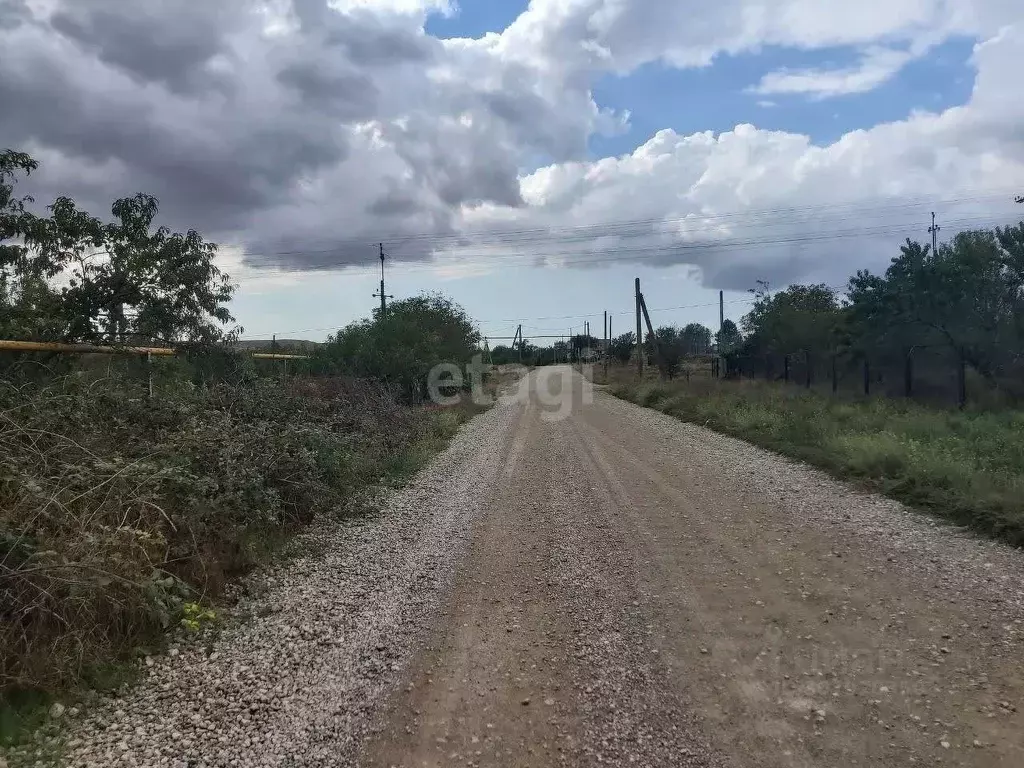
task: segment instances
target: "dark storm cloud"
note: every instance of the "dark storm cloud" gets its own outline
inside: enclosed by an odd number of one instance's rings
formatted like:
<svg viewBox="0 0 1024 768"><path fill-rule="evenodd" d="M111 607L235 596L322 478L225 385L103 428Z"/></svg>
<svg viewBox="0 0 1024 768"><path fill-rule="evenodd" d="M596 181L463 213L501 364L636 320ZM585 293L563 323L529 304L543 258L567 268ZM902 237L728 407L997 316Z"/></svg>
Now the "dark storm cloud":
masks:
<svg viewBox="0 0 1024 768"><path fill-rule="evenodd" d="M416 212L419 207L419 203L415 198L396 188L391 188L388 192L375 200L365 208L368 213L376 217L384 217L405 216Z"/></svg>
<svg viewBox="0 0 1024 768"><path fill-rule="evenodd" d="M309 107L329 109L339 120L364 120L373 117L377 103L378 89L369 77L356 73L336 73L328 71L324 62L304 62L288 64L277 73L278 81L294 90Z"/></svg>
<svg viewBox="0 0 1024 768"><path fill-rule="evenodd" d="M144 190L160 197L168 210L192 222L188 226L230 227L236 218L255 208L273 203L297 175L343 159L347 146L338 131L322 122L277 115L268 116L251 127L234 119L211 119L201 132L188 124L189 116L200 114L200 109L183 109L179 114L163 105L111 96L98 102L93 95L81 89L53 62L41 57L31 62L30 75L6 69L0 70L0 103L18 105L18 109L0 111L0 127L5 138L18 144L32 140L60 150L63 154L99 163L113 159L129 168L138 181L135 189L111 189L112 196ZM54 189L49 198L62 192Z"/></svg>
<svg viewBox="0 0 1024 768"><path fill-rule="evenodd" d="M30 11L24 0L0 0L0 30L5 29L11 29L28 21L31 17Z"/></svg>
<svg viewBox="0 0 1024 768"><path fill-rule="evenodd" d="M204 72L205 65L224 48L224 35L244 8L240 2L228 1L189 3L170 8L167 2L123 2L119 0L88 0L66 5L52 15L50 22L53 29L93 53L101 60L143 82L158 82L175 91L185 92L206 87L217 80Z"/></svg>
<svg viewBox="0 0 1024 768"><path fill-rule="evenodd" d="M210 59L222 52L224 37L242 20L226 18L221 11L201 13L193 9L207 4L136 3L113 15L110 3L75 4L67 3L50 20L65 43L44 30L10 40L11 60L0 68L0 103L18 108L0 110L0 133L8 144L23 145L31 142L60 151L62 156L96 165L113 160L126 169L132 188L111 180L110 198L143 190L159 197L167 214L189 225L227 232L248 218L254 210L275 204L298 177L345 160L349 145L332 105L356 92L359 116L371 115L374 87L365 76L332 82L345 93L320 94L331 103L294 110L261 83L249 83L237 76L233 89L239 95L183 93ZM31 181L40 188L37 197L45 201L69 190L46 188L46 167ZM124 77L166 85L167 93L132 87Z"/></svg>
<svg viewBox="0 0 1024 768"><path fill-rule="evenodd" d="M292 0L290 4L235 0L188 2L181 0L58 0L53 14L33 16L23 0L0 0L0 134L5 145L38 147L46 162L29 182L41 204L68 193L98 214L106 214L114 198L143 191L160 198L164 222L175 228L195 227L215 238L255 243L259 251L287 252L286 260L297 268L318 268L357 258L356 237L449 232L461 205L485 203L521 207L519 163L524 154L561 160L584 149L588 115L538 91L537 72L480 51L450 48L425 33L416 15L362 7L338 14L322 0ZM339 200L343 210L357 212L346 225L344 247L322 257L313 253L337 237ZM402 251L397 258L425 258L423 248Z"/></svg>
<svg viewBox="0 0 1024 768"><path fill-rule="evenodd" d="M460 124L450 120L435 120L426 115L419 115L400 130L393 128L391 134L398 152L414 172L420 183L429 188L448 206L488 202L516 207L522 204L514 151L503 139L501 130L492 130L484 115L476 118L485 124L475 131L462 130Z"/></svg>
<svg viewBox="0 0 1024 768"><path fill-rule="evenodd" d="M408 63L425 63L437 54L440 46L438 42L421 34L410 34L404 30L389 29L378 19L367 13L355 15L358 24L340 17L330 25L324 39L329 46L343 47L351 61L364 65L384 67Z"/></svg>

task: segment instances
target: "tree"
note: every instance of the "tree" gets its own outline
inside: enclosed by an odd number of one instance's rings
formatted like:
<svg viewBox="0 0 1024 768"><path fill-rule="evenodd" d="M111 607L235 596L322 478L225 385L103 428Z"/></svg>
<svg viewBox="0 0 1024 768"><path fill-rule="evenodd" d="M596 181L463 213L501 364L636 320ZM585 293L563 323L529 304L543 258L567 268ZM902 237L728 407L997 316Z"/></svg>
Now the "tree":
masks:
<svg viewBox="0 0 1024 768"><path fill-rule="evenodd" d="M19 174L28 175L39 166L29 155L8 149L0 152L0 335L6 338L50 338L53 334L53 328L60 327L58 301L48 281L58 270L44 269L42 264L30 258L30 252L23 244L24 233L33 225L35 218L26 209L26 205L34 201L30 197L17 198L13 192ZM20 241L14 244L7 241L16 240Z"/></svg>
<svg viewBox="0 0 1024 768"><path fill-rule="evenodd" d="M609 351L613 358L624 364L628 363L632 357L636 344L636 335L632 332L627 332L611 340L609 344Z"/></svg>
<svg viewBox="0 0 1024 768"><path fill-rule="evenodd" d="M916 346L947 347L955 356L963 355L967 363L990 381L1020 357L1022 336L1021 311L1024 307L1024 225L1012 228L958 233L950 243L943 243L935 254L929 246L907 240L882 277L861 270L850 281L849 331L860 343L894 355Z"/></svg>
<svg viewBox="0 0 1024 768"><path fill-rule="evenodd" d="M720 331L715 334L715 338L718 354L724 355L732 352L739 348L743 343L743 337L735 322L730 319L726 319L723 323Z"/></svg>
<svg viewBox="0 0 1024 768"><path fill-rule="evenodd" d="M820 350L830 350L834 348L836 327L840 317L840 306L835 292L827 285L795 285L771 295L767 290L757 292L753 309L741 320L747 339L747 345L757 354Z"/></svg>
<svg viewBox="0 0 1024 768"><path fill-rule="evenodd" d="M7 149L0 152L0 265L5 267L23 255L24 248L17 245L4 245L3 241L19 237L26 226L26 218L31 216L25 212L25 204L33 202L31 197L18 198L14 196L14 188L19 172L27 176L38 167L38 163L26 154Z"/></svg>
<svg viewBox="0 0 1024 768"><path fill-rule="evenodd" d="M706 327L698 323L690 323L683 328L680 332L681 341L684 354L692 356L707 354L710 350L712 342L712 332Z"/></svg>
<svg viewBox="0 0 1024 768"><path fill-rule="evenodd" d="M505 365L519 361L518 352L511 347L506 345L497 345L491 349L491 360L494 365Z"/></svg>
<svg viewBox="0 0 1024 768"><path fill-rule="evenodd" d="M375 379L397 387L409 401L419 401L425 396L429 371L441 363L468 364L479 349L480 336L463 308L445 296L438 294L424 294L419 296L394 302L388 306L386 313L375 310L373 319L353 323L338 332L317 353L314 369L324 372L339 373Z"/></svg>
<svg viewBox="0 0 1024 768"><path fill-rule="evenodd" d="M663 326L656 329L653 339L648 338L648 348L658 362L662 373L670 379L674 377L678 370L684 354L684 336L673 326ZM656 343L657 349L653 349Z"/></svg>
<svg viewBox="0 0 1024 768"><path fill-rule="evenodd" d="M106 224L77 208L72 199L61 197L48 207L49 216L41 217L25 211L24 201L12 196L14 173L34 170L36 166L29 156L8 151L0 155L0 239L20 238L19 246L0 246L0 267L5 331L52 340L119 343L157 342L179 346L205 346L232 338L222 327L234 320L225 306L235 289L214 262L217 247L192 230L183 235L162 227L151 229L159 207L156 198L141 194L117 200L111 208L115 221ZM58 275L67 281L59 290L52 285Z"/></svg>

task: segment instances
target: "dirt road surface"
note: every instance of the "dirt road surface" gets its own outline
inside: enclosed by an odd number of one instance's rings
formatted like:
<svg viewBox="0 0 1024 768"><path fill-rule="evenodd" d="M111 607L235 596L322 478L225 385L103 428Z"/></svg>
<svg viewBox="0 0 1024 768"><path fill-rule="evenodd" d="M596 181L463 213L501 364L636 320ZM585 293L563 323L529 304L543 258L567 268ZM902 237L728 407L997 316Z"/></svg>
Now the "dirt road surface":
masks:
<svg viewBox="0 0 1024 768"><path fill-rule="evenodd" d="M69 765L263 766L601 766L1024 766L1024 555L966 534L749 445L594 391L567 367L531 372L514 399L477 418L413 484L390 500L381 517L344 527L327 522L309 535L319 550L268 575L247 600L257 618L225 633L215 644L154 661L147 680L125 700L113 700L77 723Z"/></svg>
<svg viewBox="0 0 1024 768"><path fill-rule="evenodd" d="M868 495L758 449L599 393L585 395L583 379L541 370L532 374L498 458L502 469L487 495L442 620L407 676L384 730L365 753L380 766L709 765L762 766L1024 766L1021 554L936 525L892 502Z"/></svg>

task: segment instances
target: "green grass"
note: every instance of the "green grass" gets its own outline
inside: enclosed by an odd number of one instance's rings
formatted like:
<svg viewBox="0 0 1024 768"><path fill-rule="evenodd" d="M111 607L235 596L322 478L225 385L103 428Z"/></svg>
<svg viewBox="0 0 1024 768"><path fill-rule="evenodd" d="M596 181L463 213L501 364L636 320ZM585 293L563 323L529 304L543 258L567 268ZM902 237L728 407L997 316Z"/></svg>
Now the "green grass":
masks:
<svg viewBox="0 0 1024 768"><path fill-rule="evenodd" d="M855 479L864 485L906 503L1015 546L1024 546L1024 412L1016 410L966 412L939 410L903 401L876 399L854 401L827 397L794 388L757 382L702 383L625 381L612 385L611 391L620 397L745 440L822 468L838 477Z"/></svg>

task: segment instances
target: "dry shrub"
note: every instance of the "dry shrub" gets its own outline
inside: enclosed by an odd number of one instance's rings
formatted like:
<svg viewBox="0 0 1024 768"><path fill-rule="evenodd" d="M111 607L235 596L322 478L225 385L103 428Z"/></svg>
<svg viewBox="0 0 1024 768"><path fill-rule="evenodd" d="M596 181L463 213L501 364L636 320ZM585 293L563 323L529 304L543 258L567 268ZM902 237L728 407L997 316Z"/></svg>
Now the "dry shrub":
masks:
<svg viewBox="0 0 1024 768"><path fill-rule="evenodd" d="M196 387L180 382L162 387L153 401L141 396L137 384L72 375L46 383L0 384L0 695L23 688L57 690L80 683L96 665L130 654L179 621L184 601L215 595L231 575L252 566L267 539L275 539L359 487L379 479L390 461L413 443L424 428L422 415L399 405L391 394L375 385L349 379L289 380L259 379L242 384Z"/></svg>

